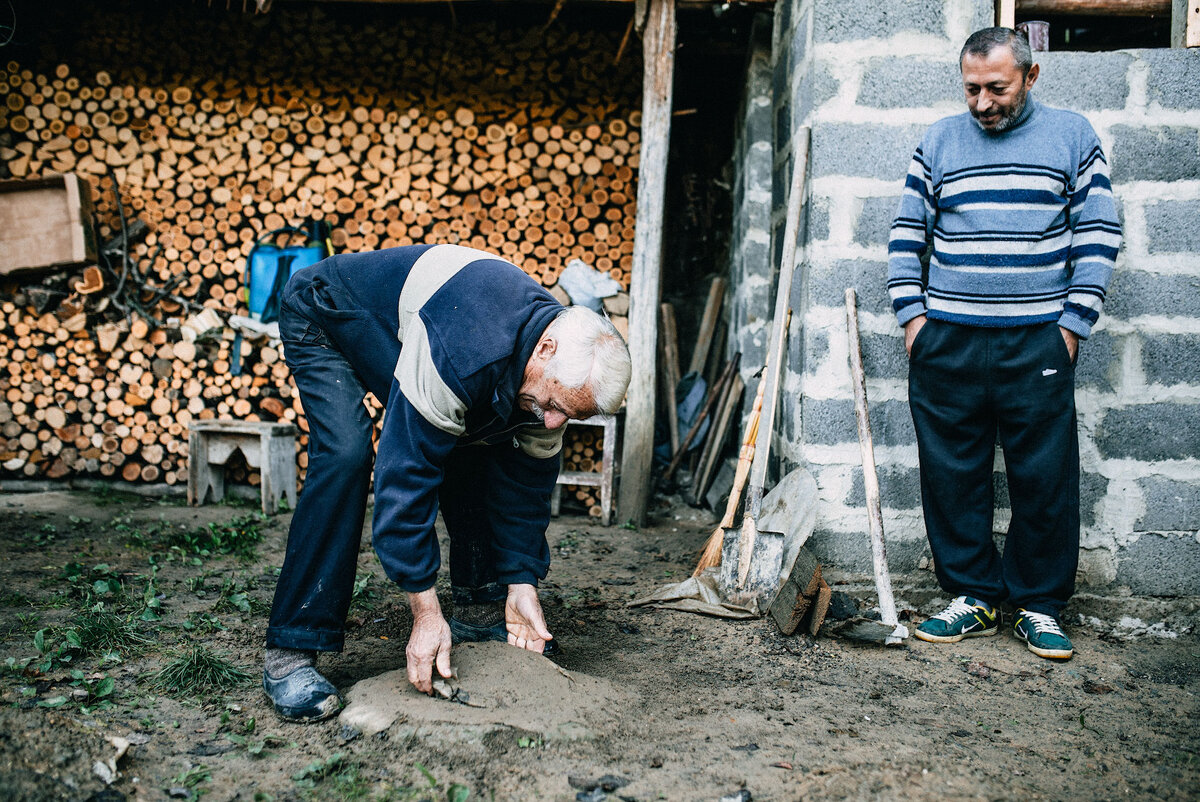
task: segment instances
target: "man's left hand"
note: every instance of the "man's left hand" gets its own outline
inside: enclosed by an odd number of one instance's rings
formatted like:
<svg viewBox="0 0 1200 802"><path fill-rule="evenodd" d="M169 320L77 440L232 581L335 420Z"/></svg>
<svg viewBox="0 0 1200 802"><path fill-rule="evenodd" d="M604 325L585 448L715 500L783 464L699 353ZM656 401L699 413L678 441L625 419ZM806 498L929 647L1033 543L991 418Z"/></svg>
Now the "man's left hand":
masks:
<svg viewBox="0 0 1200 802"><path fill-rule="evenodd" d="M546 642L553 637L546 627L543 612L538 599L536 587L531 584L510 584L508 588L508 593L505 608L505 618L509 644L541 654Z"/></svg>
<svg viewBox="0 0 1200 802"><path fill-rule="evenodd" d="M1079 338L1077 334L1060 326L1060 331L1064 340L1067 349L1072 362L1075 361L1078 350L1079 342Z"/></svg>

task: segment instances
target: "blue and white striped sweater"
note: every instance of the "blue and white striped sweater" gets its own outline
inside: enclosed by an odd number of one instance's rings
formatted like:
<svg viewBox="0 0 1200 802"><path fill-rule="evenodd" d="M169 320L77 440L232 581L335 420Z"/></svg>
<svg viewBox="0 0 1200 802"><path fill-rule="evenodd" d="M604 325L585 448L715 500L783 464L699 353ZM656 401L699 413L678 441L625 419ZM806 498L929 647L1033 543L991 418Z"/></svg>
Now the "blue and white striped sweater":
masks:
<svg viewBox="0 0 1200 802"><path fill-rule="evenodd" d="M1086 339L1098 317L1122 238L1100 141L1085 118L1077 114L1040 105L1030 98L1017 125L1000 134L984 132L968 113L946 118L931 126L913 157L889 241L888 289L900 325L919 315L969 325L1004 328L1053 321ZM933 246L926 272L921 259L929 244Z"/></svg>

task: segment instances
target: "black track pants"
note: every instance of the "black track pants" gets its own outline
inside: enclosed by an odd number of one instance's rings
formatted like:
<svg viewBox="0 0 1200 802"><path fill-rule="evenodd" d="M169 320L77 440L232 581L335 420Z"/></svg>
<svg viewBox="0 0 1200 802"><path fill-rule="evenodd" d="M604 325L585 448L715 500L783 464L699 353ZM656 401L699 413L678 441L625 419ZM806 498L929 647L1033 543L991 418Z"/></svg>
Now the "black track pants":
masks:
<svg viewBox="0 0 1200 802"><path fill-rule="evenodd" d="M917 335L910 360L909 395L918 444L924 517L940 586L947 592L1057 615L1073 593L1079 546L1079 458L1074 396L1074 366L1055 322L1012 328L983 328L929 320ZM993 543L993 467L997 437L1004 451L1012 515L1002 557Z"/></svg>

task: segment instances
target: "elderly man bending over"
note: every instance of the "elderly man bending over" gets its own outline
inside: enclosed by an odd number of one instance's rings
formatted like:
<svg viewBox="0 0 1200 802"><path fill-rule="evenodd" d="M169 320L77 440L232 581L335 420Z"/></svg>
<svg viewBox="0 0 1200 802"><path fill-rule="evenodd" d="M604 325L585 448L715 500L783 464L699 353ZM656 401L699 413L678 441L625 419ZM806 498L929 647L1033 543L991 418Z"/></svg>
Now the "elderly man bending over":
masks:
<svg viewBox="0 0 1200 802"><path fill-rule="evenodd" d="M535 590L550 565L545 535L565 422L617 411L627 388L631 367L626 345L608 320L585 308L563 306L518 267L489 253L453 245L422 245L335 256L298 272L286 285L281 303L280 332L309 425L308 472L290 530L269 624L263 685L278 714L289 720L313 721L335 714L342 704L336 690L315 668L316 651L341 651L372 467L371 422L362 400L368 391L387 404L375 465L373 543L387 576L408 592L414 623L406 651L409 679L420 691L431 692L433 667L449 677L451 642L497 640L538 652L555 648ZM433 524L440 506L450 539L449 555L454 617L445 620L434 588L441 558Z"/></svg>

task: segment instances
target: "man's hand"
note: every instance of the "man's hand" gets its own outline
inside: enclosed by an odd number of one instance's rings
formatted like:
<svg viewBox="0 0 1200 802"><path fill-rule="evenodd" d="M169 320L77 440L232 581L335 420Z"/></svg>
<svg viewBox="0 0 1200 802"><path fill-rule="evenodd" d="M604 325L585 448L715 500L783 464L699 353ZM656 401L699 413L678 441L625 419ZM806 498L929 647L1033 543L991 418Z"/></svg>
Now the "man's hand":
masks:
<svg viewBox="0 0 1200 802"><path fill-rule="evenodd" d="M1074 362L1078 351L1079 339L1077 334L1060 326L1060 330L1072 362Z"/></svg>
<svg viewBox="0 0 1200 802"><path fill-rule="evenodd" d="M505 617L509 644L541 654L546 642L553 637L546 627L543 612L538 599L536 588L530 584L513 584L508 586L508 593L505 608Z"/></svg>
<svg viewBox="0 0 1200 802"><path fill-rule="evenodd" d="M920 315L907 322L904 326L904 334L905 348L907 353L911 358L911 352L912 346L920 329L926 324L927 320L926 315Z"/></svg>
<svg viewBox="0 0 1200 802"><path fill-rule="evenodd" d="M409 601L413 616L413 627L406 649L408 680L420 691L427 694L432 693L432 668L436 664L438 673L444 678L452 677L450 660L451 636L449 627L441 611L435 589L431 588L425 591L409 594Z"/></svg>

